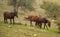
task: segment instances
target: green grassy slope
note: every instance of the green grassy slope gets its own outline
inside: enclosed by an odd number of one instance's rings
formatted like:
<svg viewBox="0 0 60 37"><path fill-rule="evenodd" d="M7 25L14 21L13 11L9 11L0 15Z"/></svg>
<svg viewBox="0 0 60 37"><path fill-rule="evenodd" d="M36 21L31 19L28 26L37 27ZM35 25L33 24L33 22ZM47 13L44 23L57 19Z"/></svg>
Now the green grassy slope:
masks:
<svg viewBox="0 0 60 37"><path fill-rule="evenodd" d="M0 26L0 37L60 37L60 34L56 32L58 32L58 31L54 29L53 28L48 30L44 29L40 29L35 27L30 27L28 24L27 26L24 24L17 24L13 25L7 24L3 24L1 21ZM11 27L10 28L10 26L11 26Z"/></svg>
<svg viewBox="0 0 60 37"><path fill-rule="evenodd" d="M6 3L0 1L4 5L0 5L0 37L60 37L60 34L58 33L58 28L57 28L57 25L52 22L51 28L49 28L49 30L46 30L46 29L39 29L39 28L37 28L34 26L34 27L30 27L29 21L25 21L23 20L25 16L26 17L27 15L42 15L43 17L47 15L45 14L45 10L40 8L40 6L39 6L39 2L41 2L42 5L42 1L39 0L36 0L36 3L34 3L34 6L36 11L32 11L32 12L28 11L26 12L19 8L19 14L18 14L19 18L15 18L15 22L18 22L17 24L14 25L6 24L3 22L3 14L5 11L13 11L13 9L12 6L7 6ZM9 26L12 26L11 28ZM20 23L22 23L21 25ZM27 24L27 26L25 24ZM9 21L9 20L8 20ZM34 25L34 24L33 25Z"/></svg>

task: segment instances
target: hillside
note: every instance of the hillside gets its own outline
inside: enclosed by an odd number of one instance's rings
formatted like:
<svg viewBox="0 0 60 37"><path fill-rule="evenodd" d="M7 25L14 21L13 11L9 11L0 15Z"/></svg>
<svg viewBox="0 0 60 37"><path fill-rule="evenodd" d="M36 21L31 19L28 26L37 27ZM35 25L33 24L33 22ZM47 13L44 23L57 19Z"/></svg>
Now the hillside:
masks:
<svg viewBox="0 0 60 37"><path fill-rule="evenodd" d="M40 29L34 26L33 27L30 27L30 22L25 20L24 21L24 17L27 17L29 15L34 15L38 16L41 15L42 17L46 17L47 16L45 12L46 12L44 9L40 8L40 5L43 4L43 1L52 2L59 5L60 5L59 3L60 3L59 1L60 1L60 0L36 0L35 1L33 4L34 9L35 7L35 11L29 11L27 10L25 11L19 7L18 13L19 11L18 16L18 18L15 18L16 25L15 23L14 25L12 24L10 25L9 23L7 24L4 23L3 14L5 11L9 11L9 12L13 11L13 7L12 6L8 6L7 4L7 0L2 0L4 1L0 0L0 37L60 37L60 34L58 30L58 25L50 19L49 19L51 22L51 28L48 29L50 30L45 29L41 28L43 29ZM8 21L10 21L9 19ZM34 21L33 24L34 25Z"/></svg>
<svg viewBox="0 0 60 37"><path fill-rule="evenodd" d="M40 29L36 27L30 27L29 25L21 24L10 25L8 24L3 24L1 21L0 26L0 37L60 37L60 35L57 31L57 29L51 28L49 30L45 29ZM10 28L10 26L11 26L11 27Z"/></svg>

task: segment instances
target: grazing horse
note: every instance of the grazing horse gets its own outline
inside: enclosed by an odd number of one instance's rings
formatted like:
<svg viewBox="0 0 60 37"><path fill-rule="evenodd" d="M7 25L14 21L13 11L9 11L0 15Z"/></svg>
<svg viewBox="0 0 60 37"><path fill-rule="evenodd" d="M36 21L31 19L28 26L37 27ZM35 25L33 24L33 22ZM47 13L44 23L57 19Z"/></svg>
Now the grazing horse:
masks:
<svg viewBox="0 0 60 37"><path fill-rule="evenodd" d="M33 22L35 22L38 17L39 16L30 15L27 17L25 17L25 19L30 21L30 25L33 26L32 23Z"/></svg>
<svg viewBox="0 0 60 37"><path fill-rule="evenodd" d="M35 25L38 25L41 28L42 27L42 23L44 23L44 29L45 29L45 26L46 26L46 28L48 29L48 27L50 27L51 26L51 24L49 20L47 20L46 18L39 17L36 19L36 22ZM48 24L46 25L46 24ZM48 25L48 27L47 26Z"/></svg>
<svg viewBox="0 0 60 37"><path fill-rule="evenodd" d="M15 16L18 17L17 12L4 12L4 22L7 23L7 19L10 19L10 23L11 25L12 23L11 19L12 21L13 19L13 25L14 23L14 18Z"/></svg>

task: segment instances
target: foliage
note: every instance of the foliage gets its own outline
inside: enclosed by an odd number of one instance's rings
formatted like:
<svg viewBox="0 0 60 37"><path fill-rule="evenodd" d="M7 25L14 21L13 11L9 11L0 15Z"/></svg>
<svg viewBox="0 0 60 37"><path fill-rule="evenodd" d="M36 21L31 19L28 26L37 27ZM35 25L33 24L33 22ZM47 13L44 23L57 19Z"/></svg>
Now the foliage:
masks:
<svg viewBox="0 0 60 37"><path fill-rule="evenodd" d="M19 7L24 8L30 10L30 11L34 10L34 9L32 5L32 2L33 4L34 0L21 0L18 2L18 6L21 6Z"/></svg>
<svg viewBox="0 0 60 37"><path fill-rule="evenodd" d="M8 5L16 5L17 4L17 0L8 0Z"/></svg>
<svg viewBox="0 0 60 37"><path fill-rule="evenodd" d="M60 30L60 22L57 22L58 28L59 32Z"/></svg>
<svg viewBox="0 0 60 37"><path fill-rule="evenodd" d="M51 16L55 15L58 16L59 16L60 12L59 14L60 10L60 6L52 2L49 2L43 1L43 4L40 6L41 8L46 10L48 15Z"/></svg>
<svg viewBox="0 0 60 37"><path fill-rule="evenodd" d="M8 5L13 6L11 5L15 5L18 9L19 7L27 9L31 11L35 9L33 8L32 3L35 1L33 0L9 0L8 3Z"/></svg>

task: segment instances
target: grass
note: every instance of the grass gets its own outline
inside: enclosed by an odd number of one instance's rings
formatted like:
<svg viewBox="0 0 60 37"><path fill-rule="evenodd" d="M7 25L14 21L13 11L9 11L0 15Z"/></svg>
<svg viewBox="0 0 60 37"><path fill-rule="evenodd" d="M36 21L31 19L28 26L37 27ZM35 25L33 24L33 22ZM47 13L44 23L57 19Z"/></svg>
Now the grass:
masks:
<svg viewBox="0 0 60 37"><path fill-rule="evenodd" d="M13 25L7 24L2 23L4 22L0 22L0 36L3 37L41 37L39 36L44 37L49 37L47 36L52 37L60 37L60 34L57 33L58 31L54 29L51 29L51 28L48 30L44 29L40 29L36 27L30 27L28 24L27 26L23 24L20 23L19 25L19 23L14 25L12 24ZM12 27L9 27L10 26Z"/></svg>

